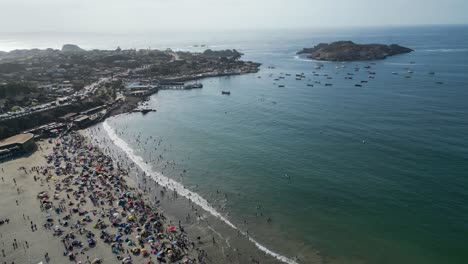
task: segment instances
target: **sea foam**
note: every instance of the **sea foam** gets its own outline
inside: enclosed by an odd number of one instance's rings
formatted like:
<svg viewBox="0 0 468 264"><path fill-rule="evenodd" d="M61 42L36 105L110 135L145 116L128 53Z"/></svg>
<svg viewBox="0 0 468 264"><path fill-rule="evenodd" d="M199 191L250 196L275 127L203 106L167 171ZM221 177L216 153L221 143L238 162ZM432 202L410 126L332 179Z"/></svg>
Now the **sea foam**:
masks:
<svg viewBox="0 0 468 264"><path fill-rule="evenodd" d="M238 230L252 242L256 245L257 248L269 255L287 264L298 264L297 262L273 251L262 245L254 239L238 228L226 218L218 212L202 197L198 194L187 189L180 183L169 178L158 172L152 170L151 166L147 164L141 156L136 155L133 149L122 139L118 136L106 120L103 124L103 128L109 136L110 140L126 154L130 160L140 167L142 171L143 171L160 185L176 192L180 195L190 200L215 217L221 220L233 229Z"/></svg>

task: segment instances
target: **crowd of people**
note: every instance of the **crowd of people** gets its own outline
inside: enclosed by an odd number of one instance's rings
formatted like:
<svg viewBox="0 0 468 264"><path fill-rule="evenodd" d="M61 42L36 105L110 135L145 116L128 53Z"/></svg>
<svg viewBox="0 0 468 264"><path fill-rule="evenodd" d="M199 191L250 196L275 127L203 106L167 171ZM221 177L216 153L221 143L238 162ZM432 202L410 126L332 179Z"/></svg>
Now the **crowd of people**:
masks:
<svg viewBox="0 0 468 264"><path fill-rule="evenodd" d="M41 209L47 215L43 227L50 231L52 235L60 238L63 245L63 255L71 261L82 263L101 263L102 259L98 258L90 259L89 252L99 244L105 244L114 255L116 260L122 263L143 263L157 263L203 263L207 260L204 252L197 249L195 244L187 236L179 220L179 225L167 224L164 214L148 201L147 197L127 183L128 171L121 167L99 149L77 133L73 132L53 141L53 152L46 157L48 165L44 167L35 167L30 170L34 175L47 182L51 189L37 194Z"/></svg>

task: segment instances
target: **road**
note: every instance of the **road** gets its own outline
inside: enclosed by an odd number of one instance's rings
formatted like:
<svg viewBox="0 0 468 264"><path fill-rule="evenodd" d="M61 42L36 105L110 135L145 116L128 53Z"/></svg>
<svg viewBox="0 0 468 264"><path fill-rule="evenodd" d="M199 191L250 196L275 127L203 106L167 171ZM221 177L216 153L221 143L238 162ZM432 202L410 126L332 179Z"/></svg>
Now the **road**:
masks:
<svg viewBox="0 0 468 264"><path fill-rule="evenodd" d="M53 102L49 102L38 106L35 106L36 110L32 111L20 111L10 114L6 114L0 115L0 121L10 120L41 112L47 111L56 108L71 105L71 103L65 103L61 104L57 101ZM83 100L90 97L90 96L95 94L101 84L110 80L110 78L102 78L97 81L91 84L86 86L82 89L69 96L65 97L66 100L71 100L75 99L79 100Z"/></svg>

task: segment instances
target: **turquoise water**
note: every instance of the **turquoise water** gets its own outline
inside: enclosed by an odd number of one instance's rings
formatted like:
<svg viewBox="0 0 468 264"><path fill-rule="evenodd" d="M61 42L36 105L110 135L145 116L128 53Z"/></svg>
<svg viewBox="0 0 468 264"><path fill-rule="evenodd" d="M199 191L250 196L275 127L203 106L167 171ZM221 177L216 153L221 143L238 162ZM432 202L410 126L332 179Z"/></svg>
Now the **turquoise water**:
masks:
<svg viewBox="0 0 468 264"><path fill-rule="evenodd" d="M162 91L151 98L150 104L159 111L145 115L133 114L112 118L108 123L119 131L126 130L121 137L134 146L137 152L154 165L154 169L182 183L205 198L234 223L270 248L289 257L298 256L301 263L309 263L302 256L317 248L328 262L337 263L468 263L468 190L468 27L389 28L276 32L224 33L174 40L175 46L188 50L192 44L207 44L215 48L235 48L245 53L244 58L264 63L260 73L234 77L205 79L201 90L181 91ZM347 63L343 69L341 63L325 63L320 75L329 74L333 79L312 75L316 63L296 57L294 52L321 42L350 39L357 42L396 43L412 48L416 52L375 62L371 70L376 72L375 79L369 79L363 67L369 63ZM159 43L156 38L144 41L144 35L127 42L156 47ZM306 86L315 81L334 83L330 88L320 85ZM141 139L153 137L142 146L136 143L137 134ZM306 79L298 82L293 75L304 72ZM281 73L291 73L284 80L274 81ZM231 96L221 96L221 90L231 90ZM345 80L346 73L354 73L354 80ZM369 80L363 87L354 87L361 80ZM286 85L282 89L272 83ZM353 72L357 64L360 72ZM415 73L409 75L407 67Z"/></svg>
<svg viewBox="0 0 468 264"><path fill-rule="evenodd" d="M158 109L157 114L123 116L113 119L111 124L116 127L126 127L130 132L124 138L130 142L138 132L144 137L152 136L163 140L156 153L163 155L163 161L175 160L175 168L164 167L164 162L155 162L155 169L193 189L213 204L224 207L230 212L229 218L275 251L291 256L316 248L332 263L468 263L467 237L468 165L468 30L464 27L372 30L329 35L299 34L250 36L233 46L246 53L246 58L264 63L260 73L236 77L207 79L202 90L184 91L163 91L151 98L150 104ZM377 73L374 80L362 68L369 63L348 63L344 69L340 63L325 63L320 73L332 76L332 80L313 76L315 63L295 57L294 52L305 46L338 39L351 39L357 42L397 43L413 48L416 52L379 61L371 69ZM334 83L332 87L305 85L315 81ZM281 72L293 74L283 80L273 81ZM306 80L295 81L294 73L306 73ZM362 88L353 86L360 80L369 80ZM140 149L141 154L151 161L150 152ZM404 78L408 67L414 72L411 78ZM355 74L352 81L343 79L348 72ZM231 96L221 96L221 90L231 90ZM279 88L273 82L285 84L285 88ZM353 72L356 64L362 69L358 72ZM216 190L227 194L227 201ZM271 216L272 224L265 222Z"/></svg>

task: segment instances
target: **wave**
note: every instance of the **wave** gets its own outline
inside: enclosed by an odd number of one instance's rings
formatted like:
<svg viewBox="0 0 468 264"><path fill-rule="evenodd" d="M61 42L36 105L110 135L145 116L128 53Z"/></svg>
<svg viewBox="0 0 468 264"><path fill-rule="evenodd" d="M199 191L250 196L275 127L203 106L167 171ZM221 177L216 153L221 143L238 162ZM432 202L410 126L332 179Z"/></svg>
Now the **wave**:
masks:
<svg viewBox="0 0 468 264"><path fill-rule="evenodd" d="M459 49L426 49L421 51L428 52L445 52L443 53L452 52L468 52L468 48L463 48Z"/></svg>
<svg viewBox="0 0 468 264"><path fill-rule="evenodd" d="M310 62L312 62L315 60L305 58L298 55L297 55L295 56L294 57L295 60Z"/></svg>
<svg viewBox="0 0 468 264"><path fill-rule="evenodd" d="M135 154L133 149L122 139L116 134L106 120L103 124L103 128L106 132L113 143L119 148L126 153L127 156L144 171L146 175L150 176L154 180L160 185L165 187L192 201L215 217L221 220L232 228L241 232L244 236L248 237L249 241L255 244L257 248L276 259L288 264L298 264L297 262L270 250L261 244L241 230L239 229L232 223L218 212L202 197L198 194L187 189L182 184L167 177L158 172L153 171L150 165L147 164L142 157Z"/></svg>

